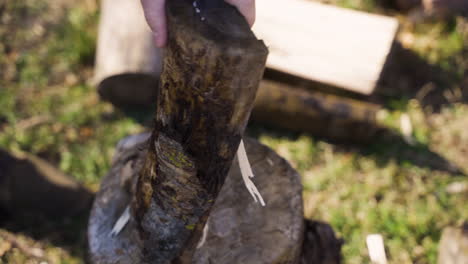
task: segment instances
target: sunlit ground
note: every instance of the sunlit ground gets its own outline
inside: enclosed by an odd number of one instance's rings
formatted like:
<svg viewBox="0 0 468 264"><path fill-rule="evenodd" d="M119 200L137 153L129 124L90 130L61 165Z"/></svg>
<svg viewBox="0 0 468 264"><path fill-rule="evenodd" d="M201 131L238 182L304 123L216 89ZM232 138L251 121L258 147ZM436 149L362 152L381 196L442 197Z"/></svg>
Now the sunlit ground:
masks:
<svg viewBox="0 0 468 264"><path fill-rule="evenodd" d="M388 110L379 114L380 121L398 134L401 115L408 114L413 125L412 145L402 139L390 140L383 136L366 145L334 144L312 136L270 129L255 124L248 132L291 162L303 177L305 212L306 217L328 222L345 241L343 255L345 263L369 263L364 239L368 233L379 233L383 235L391 263L436 263L438 241L443 228L468 219L467 192L452 192L451 185L468 182L462 172L468 172L468 106L462 95L468 91L468 78L466 74L468 62L468 36L468 19L458 18L443 22L432 22L414 26L408 24L403 15L381 9L371 0L364 1L338 0L337 4L352 8L398 15L403 24L399 39L404 47L412 51L423 61L446 72L446 78L435 84L424 83L411 89L416 90L433 84L447 103L435 106L407 92L386 93L381 96ZM25 151L39 155L93 189L97 189L100 179L108 170L115 145L120 138L144 129L138 122L100 101L91 82L99 5L94 0L82 1L55 0L51 6L44 0L8 0L0 6L0 147L13 152ZM24 223L7 223L0 232L12 231L18 241L31 248L41 249L50 263L83 263L86 256L85 236L72 219L51 223L34 219L24 219ZM0 263L40 263L39 259L17 248L0 255ZM399 92L403 87L389 87ZM67 231L60 233L56 226Z"/></svg>

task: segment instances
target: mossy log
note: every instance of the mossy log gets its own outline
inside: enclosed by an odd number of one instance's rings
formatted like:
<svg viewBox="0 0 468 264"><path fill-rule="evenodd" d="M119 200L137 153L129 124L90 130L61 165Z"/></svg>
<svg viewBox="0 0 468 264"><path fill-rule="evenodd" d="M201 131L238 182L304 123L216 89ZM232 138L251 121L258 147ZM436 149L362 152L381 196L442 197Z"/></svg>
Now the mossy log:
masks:
<svg viewBox="0 0 468 264"><path fill-rule="evenodd" d="M251 120L265 125L297 132L303 132L339 142L368 143L383 128L377 124L377 114L381 107L375 104L302 88L292 86L281 82L269 80L262 80L260 84L252 112ZM125 86L125 81L120 85L104 85L100 87L101 98L110 102L118 107L133 106L144 111L148 106L149 98L155 99L156 95L148 97L146 92L135 91L129 86ZM124 75L108 78L111 79L122 80Z"/></svg>
<svg viewBox="0 0 468 264"><path fill-rule="evenodd" d="M323 223L303 221L302 187L298 173L283 159L270 149L252 139L244 138L246 149L255 175L253 179L267 204L264 208L254 201L244 186L238 165L234 162L209 216L206 235L196 250L190 263L202 264L211 263L233 264L244 263L248 264L267 263L336 264L340 263L340 254L341 240L336 238L331 227ZM132 198L132 186L138 176L138 172L144 165L144 160L147 153L147 140L151 137L149 133L131 136L121 141L117 148L111 171L104 179L93 208L89 230L92 263L149 263L144 261L143 245L135 221L131 221L118 237L109 236L113 225Z"/></svg>
<svg viewBox="0 0 468 264"><path fill-rule="evenodd" d="M321 254L301 255L302 252L322 248L315 241L327 241L320 238L304 240L304 232L308 238L320 233L304 227L300 178L288 163L269 149L250 139L245 139L246 148L255 176L254 181L267 203L265 208L254 202L244 186L237 163L232 161L251 109L265 61L266 49L251 33L239 13L221 1L214 6L197 1L198 12L190 1L177 0L168 3L169 40L157 101L156 127L152 133L132 136L119 143L111 171L104 179L92 210L88 232L91 262L99 263L320 263ZM119 235L111 236L111 230L128 204L132 204L132 215L128 223ZM202 230L206 230L206 236L201 239ZM306 241L314 241L313 247ZM339 255L339 250L330 255Z"/></svg>
<svg viewBox="0 0 468 264"><path fill-rule="evenodd" d="M155 125L138 179L131 185L134 190L131 205L131 222L135 223L136 231L132 235L138 238L139 259L138 263L192 263L193 255L212 207L224 182L244 131L252 108L257 88L263 74L267 53L265 45L254 36L245 20L235 8L222 1L196 1L196 8L193 1L175 0L166 2L168 29L168 39L157 102ZM90 237L92 255L99 255L101 248L92 246L98 242L99 231L94 230L97 212L91 216ZM111 255L109 259L94 257L96 263L115 263ZM94 211L99 210L100 205L97 201Z"/></svg>

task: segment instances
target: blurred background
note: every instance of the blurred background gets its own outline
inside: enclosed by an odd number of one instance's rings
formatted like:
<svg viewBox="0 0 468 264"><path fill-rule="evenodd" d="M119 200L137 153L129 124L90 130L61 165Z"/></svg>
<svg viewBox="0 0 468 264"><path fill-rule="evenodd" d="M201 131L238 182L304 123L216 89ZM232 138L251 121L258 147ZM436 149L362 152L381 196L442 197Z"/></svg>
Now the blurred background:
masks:
<svg viewBox="0 0 468 264"><path fill-rule="evenodd" d="M337 100L354 100L349 104L368 105L376 115L360 133L346 134L355 123L335 122L332 129L326 126L317 130L277 125L273 122L265 122L264 113L250 123L246 133L273 149L292 164L303 177L305 217L327 222L344 241L342 251L344 263L370 263L365 241L368 234L379 233L384 237L389 263L437 263L439 241L444 227L462 225L468 218L468 178L468 67L468 19L460 8L440 7L416 1L366 0L328 0L321 3L397 18L399 29L378 84L372 94L364 95L338 89L317 88L315 92L328 94ZM138 110L117 107L100 99L93 81L100 6L100 0L73 1L67 0L1 0L0 6L0 148L16 155L28 153L43 159L94 191L98 190L101 177L108 171L117 142L124 137L144 130L151 125L151 115ZM0 214L0 263L86 263L86 213L75 217L57 217L55 221L39 217L11 217L3 210ZM268 70L267 76L291 86L311 86L304 80L290 77ZM344 110L327 115L328 120Z"/></svg>

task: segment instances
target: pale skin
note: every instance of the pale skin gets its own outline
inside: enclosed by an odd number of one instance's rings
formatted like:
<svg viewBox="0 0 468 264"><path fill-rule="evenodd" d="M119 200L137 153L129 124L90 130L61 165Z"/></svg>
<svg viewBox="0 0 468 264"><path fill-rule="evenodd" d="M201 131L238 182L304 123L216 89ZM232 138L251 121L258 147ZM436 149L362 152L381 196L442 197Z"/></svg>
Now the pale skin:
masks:
<svg viewBox="0 0 468 264"><path fill-rule="evenodd" d="M165 9L165 0L141 0L146 19L154 35L154 39L157 46L162 48L166 45L167 37L167 31ZM250 26L254 25L255 17L255 0L224 0L228 3L236 7L240 12L246 19Z"/></svg>

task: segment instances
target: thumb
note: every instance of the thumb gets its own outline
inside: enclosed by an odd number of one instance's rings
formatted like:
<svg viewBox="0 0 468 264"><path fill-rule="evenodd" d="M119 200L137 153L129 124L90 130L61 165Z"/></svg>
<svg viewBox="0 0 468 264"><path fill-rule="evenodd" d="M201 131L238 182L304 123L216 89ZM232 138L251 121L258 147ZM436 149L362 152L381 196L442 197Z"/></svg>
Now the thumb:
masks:
<svg viewBox="0 0 468 264"><path fill-rule="evenodd" d="M158 47L163 47L166 45L167 35L166 19L165 10L165 0L141 0L141 2L147 22L153 32L155 41Z"/></svg>
<svg viewBox="0 0 468 264"><path fill-rule="evenodd" d="M255 21L255 0L224 0L228 3L236 7L245 18L250 26L251 27L252 27Z"/></svg>

